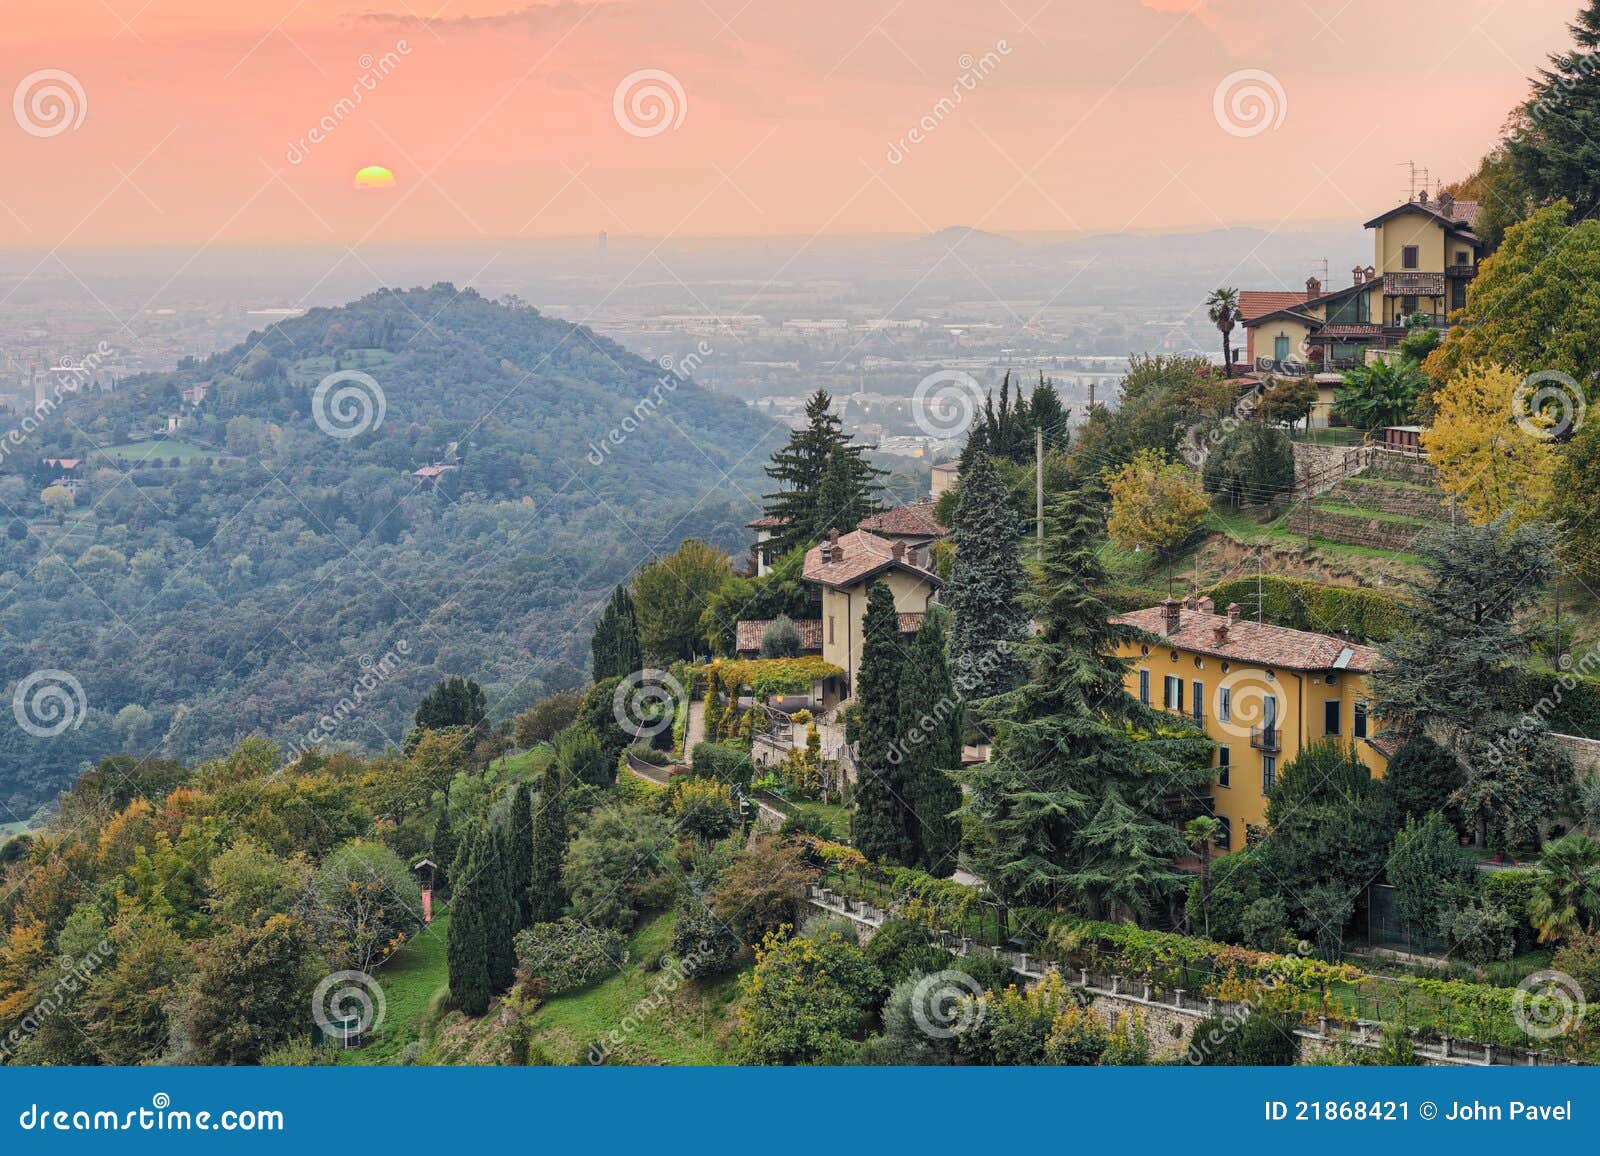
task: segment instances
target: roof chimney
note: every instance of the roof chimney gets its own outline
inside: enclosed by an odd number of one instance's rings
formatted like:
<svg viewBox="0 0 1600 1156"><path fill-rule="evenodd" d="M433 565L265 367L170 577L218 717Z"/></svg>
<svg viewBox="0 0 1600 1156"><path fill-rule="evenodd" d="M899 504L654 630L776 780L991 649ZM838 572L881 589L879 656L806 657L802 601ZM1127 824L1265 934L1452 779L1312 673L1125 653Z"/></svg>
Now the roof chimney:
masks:
<svg viewBox="0 0 1600 1156"><path fill-rule="evenodd" d="M1322 288L1320 280L1313 276L1307 278L1306 285L1306 295L1307 299L1312 299L1320 296Z"/></svg>
<svg viewBox="0 0 1600 1156"><path fill-rule="evenodd" d="M1239 619L1240 613L1240 606L1235 602L1230 602L1226 608L1226 613L1230 624L1235 622Z"/></svg>
<svg viewBox="0 0 1600 1156"><path fill-rule="evenodd" d="M1438 209L1440 213L1447 216L1453 211L1454 205L1454 199L1452 194L1446 193L1441 193L1438 198Z"/></svg>
<svg viewBox="0 0 1600 1156"><path fill-rule="evenodd" d="M1352 269L1353 284L1358 285L1362 284L1364 279L1364 270L1362 266L1357 266Z"/></svg>
<svg viewBox="0 0 1600 1156"><path fill-rule="evenodd" d="M1209 596L1203 596L1199 598L1197 603L1198 609L1207 614L1214 614L1215 610L1215 604L1213 599Z"/></svg>
<svg viewBox="0 0 1600 1156"><path fill-rule="evenodd" d="M1213 645L1219 647L1227 642L1229 631L1229 626L1226 622L1213 626Z"/></svg>
<svg viewBox="0 0 1600 1156"><path fill-rule="evenodd" d="M828 540L830 544L837 544L839 540L840 534L837 529L830 529L828 535Z"/></svg>
<svg viewBox="0 0 1600 1156"><path fill-rule="evenodd" d="M1164 633L1170 635L1176 633L1180 625L1180 617L1181 603L1169 597L1162 601L1161 606L1163 611Z"/></svg>
<svg viewBox="0 0 1600 1156"><path fill-rule="evenodd" d="M897 540L893 544L891 552L895 561L900 562L905 561L906 551L905 542Z"/></svg>
<svg viewBox="0 0 1600 1156"><path fill-rule="evenodd" d="M1186 595L1182 601L1184 609L1193 610L1197 609L1198 603L1195 595L1191 592L1190 594Z"/></svg>

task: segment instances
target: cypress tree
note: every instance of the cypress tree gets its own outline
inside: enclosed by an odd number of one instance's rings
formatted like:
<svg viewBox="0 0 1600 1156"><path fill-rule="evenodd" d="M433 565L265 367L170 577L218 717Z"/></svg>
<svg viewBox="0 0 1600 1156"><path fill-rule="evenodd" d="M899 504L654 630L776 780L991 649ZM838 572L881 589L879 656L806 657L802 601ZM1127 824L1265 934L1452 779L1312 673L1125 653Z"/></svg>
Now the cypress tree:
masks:
<svg viewBox="0 0 1600 1156"><path fill-rule="evenodd" d="M485 912L488 975L491 991L508 990L515 978L516 962L514 939L521 917L521 905L513 887L511 872L510 830L508 824L496 824L486 841L487 859L484 874L487 878Z"/></svg>
<svg viewBox="0 0 1600 1156"><path fill-rule="evenodd" d="M567 831L563 793L564 781L557 766L552 765L545 772L541 781L538 806L533 816L529 897L529 924L557 921L566 905L566 899L561 880L561 864L567 849Z"/></svg>
<svg viewBox="0 0 1600 1156"><path fill-rule="evenodd" d="M1098 553L1105 526L1101 504L1082 491L1070 491L1052 502L1038 589L1030 607L1040 632L1021 648L1031 670L1031 681L982 705L981 713L996 735L991 761L965 769L960 778L971 789L967 807L985 831L976 851L976 869L1007 904L1046 905L1066 900L1092 916L1118 916L1156 911L1186 888L1186 878L1170 861L1186 852L1186 842L1171 821L1168 800L1199 789L1209 780L1209 739L1173 725L1122 688L1126 662L1113 654L1118 645L1139 641L1142 632L1110 623L1110 611L1095 591L1105 580Z"/></svg>
<svg viewBox="0 0 1600 1156"><path fill-rule="evenodd" d="M435 886L442 894L448 894L455 859L458 852L458 841L453 831L448 806L441 806L439 816L436 822L431 849L431 857L436 865Z"/></svg>
<svg viewBox="0 0 1600 1156"><path fill-rule="evenodd" d="M951 875L957 865L961 833L957 811L962 802L960 788L952 774L961 767L962 710L946 656L942 611L930 611L913 642L900 679L898 731L902 750L899 772L903 786L904 813L908 840L915 849L915 866L940 877Z"/></svg>
<svg viewBox="0 0 1600 1156"><path fill-rule="evenodd" d="M781 555L798 546L808 546L824 537L835 514L822 508L818 499L824 476L832 464L842 477L838 485L857 497L865 514L878 511L877 494L882 488L877 479L885 473L871 466L864 456L865 447L853 445L851 436L843 432L841 420L831 410L831 395L820 389L806 403L807 426L791 433L788 443L774 454L765 473L779 483L779 491L764 496L765 514L784 520L785 525L778 533L774 554Z"/></svg>
<svg viewBox="0 0 1600 1156"><path fill-rule="evenodd" d="M892 591L881 579L870 586L863 623L864 638L855 694L859 706L857 806L854 831L856 847L870 859L905 864L915 862L915 848L908 836L899 753L899 701L904 652Z"/></svg>
<svg viewBox="0 0 1600 1156"><path fill-rule="evenodd" d="M1044 445L1047 451L1060 451L1066 448L1069 440L1068 415L1052 382L1042 374L1031 396L1031 418L1033 428L1042 431Z"/></svg>
<svg viewBox="0 0 1600 1156"><path fill-rule="evenodd" d="M517 929L528 926L532 920L532 844L533 832L531 788L523 783L516 788L510 814L508 837L509 845L508 877L513 899L518 911Z"/></svg>
<svg viewBox="0 0 1600 1156"><path fill-rule="evenodd" d="M464 1014L481 1017L487 1009L492 990L490 979L486 912L484 908L485 872L480 869L480 851L486 841L483 833L473 832L464 839L451 871L457 883L447 938L447 967L452 1001Z"/></svg>
<svg viewBox="0 0 1600 1156"><path fill-rule="evenodd" d="M594 681L599 682L612 677L624 677L641 669L643 661L639 639L636 608L631 594L625 585L618 585L596 625L591 643Z"/></svg>
<svg viewBox="0 0 1600 1156"><path fill-rule="evenodd" d="M1019 556L1021 524L989 455L977 455L961 476L952 532L956 549L945 600L955 616L949 640L956 686L963 698L971 702L1013 690L1024 674L1015 650L1027 636L1027 616L1019 601L1026 588L1026 577Z"/></svg>

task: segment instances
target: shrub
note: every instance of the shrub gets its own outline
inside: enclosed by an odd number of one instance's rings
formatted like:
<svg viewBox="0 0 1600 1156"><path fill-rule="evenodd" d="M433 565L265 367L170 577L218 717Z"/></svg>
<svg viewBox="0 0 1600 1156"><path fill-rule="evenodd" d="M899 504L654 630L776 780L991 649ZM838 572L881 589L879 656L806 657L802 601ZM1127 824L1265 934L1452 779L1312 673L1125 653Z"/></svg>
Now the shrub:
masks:
<svg viewBox="0 0 1600 1156"><path fill-rule="evenodd" d="M624 930L630 927L652 893L646 889L665 868L674 841L663 818L633 810L610 809L592 812L580 833L572 840L563 859L562 880L573 909L580 919L595 926Z"/></svg>
<svg viewBox="0 0 1600 1156"><path fill-rule="evenodd" d="M1112 1036L1093 1010L1073 1004L1056 1015L1044 1045L1044 1062L1052 1065L1069 1066L1097 1066L1110 1045Z"/></svg>
<svg viewBox="0 0 1600 1156"><path fill-rule="evenodd" d="M694 959L693 973L697 975L723 974L733 969L742 953L742 946L734 932L711 911L705 900L695 889L686 887L680 894L677 904L671 951L681 960Z"/></svg>
<svg viewBox="0 0 1600 1156"><path fill-rule="evenodd" d="M1569 975L1576 981L1583 992L1592 994L1591 1005L1600 1001L1600 936L1592 935L1573 936L1555 953L1552 964L1553 970Z"/></svg>
<svg viewBox="0 0 1600 1156"><path fill-rule="evenodd" d="M831 820L828 814L817 808L800 806L785 818L779 830L780 835L805 835L827 840L832 840L834 833Z"/></svg>
<svg viewBox="0 0 1600 1156"><path fill-rule="evenodd" d="M1012 986L995 995L987 996L982 1015L964 1014L960 1008L953 1015L959 1050L977 1063L999 1066L1037 1066L1046 1062L1047 1041L1058 1016L1073 1004L1072 996L1058 973L1050 972L1033 988L1024 991Z"/></svg>
<svg viewBox="0 0 1600 1156"><path fill-rule="evenodd" d="M616 753L607 753L593 728L581 722L570 726L557 735L554 741L554 764L558 766L567 781L599 787L610 786L616 779Z"/></svg>
<svg viewBox="0 0 1600 1156"><path fill-rule="evenodd" d="M754 946L783 925L794 926L808 886L816 880L818 872L804 860L800 851L793 846L769 837L758 840L748 851L722 870L711 903L712 911L731 926L743 944Z"/></svg>
<svg viewBox="0 0 1600 1156"><path fill-rule="evenodd" d="M639 761L658 767L669 765L672 761L670 753L659 749L647 743L640 742L633 745L627 749L627 753Z"/></svg>
<svg viewBox="0 0 1600 1156"><path fill-rule="evenodd" d="M728 786L713 780L679 780L674 785L670 809L675 827L680 831L704 842L712 842L730 835L737 825L737 817Z"/></svg>
<svg viewBox="0 0 1600 1156"><path fill-rule="evenodd" d="M867 957L883 972L886 984L892 987L910 976L934 972L950 967L952 954L931 941L928 930L920 924L903 918L886 920L866 946Z"/></svg>
<svg viewBox="0 0 1600 1156"><path fill-rule="evenodd" d="M1403 822L1408 816L1421 821L1431 812L1443 812L1449 807L1451 795L1463 784L1464 775L1454 755L1427 737L1418 737L1407 741L1399 747L1385 770L1384 785L1393 803L1396 818Z"/></svg>
<svg viewBox="0 0 1600 1156"><path fill-rule="evenodd" d="M759 657L763 659L786 658L795 658L801 654L801 639L799 633L792 620L785 616L780 616L771 623L762 634L760 641Z"/></svg>
<svg viewBox="0 0 1600 1156"><path fill-rule="evenodd" d="M1002 991L1016 980L1015 974L1007 963L995 956L981 952L974 952L966 956L956 957L947 965L952 970L959 971L973 978L983 990L993 992Z"/></svg>
<svg viewBox="0 0 1600 1156"><path fill-rule="evenodd" d="M846 918L823 913L818 913L806 918L798 934L807 939L821 939L833 934L859 947L859 931L855 923Z"/></svg>
<svg viewBox="0 0 1600 1156"><path fill-rule="evenodd" d="M1262 503L1291 491L1294 483L1294 463L1292 446L1287 435L1283 430L1256 421L1241 424L1223 437L1209 452L1202 470L1202 480L1205 491L1224 496L1236 502Z"/></svg>
<svg viewBox="0 0 1600 1156"><path fill-rule="evenodd" d="M1212 1016L1200 1021L1192 1031L1188 1062L1198 1066L1293 1066L1299 1058L1300 1042L1294 1031L1298 1025L1294 1018L1285 1014L1261 1010L1246 1013L1241 1011L1232 1014Z"/></svg>
<svg viewBox="0 0 1600 1156"><path fill-rule="evenodd" d="M1532 950L1538 935L1528 916L1530 902L1537 887L1537 872L1525 869L1500 869L1483 873L1484 903L1500 907L1512 918L1517 953Z"/></svg>
<svg viewBox="0 0 1600 1156"><path fill-rule="evenodd" d="M757 949L755 971L740 982L744 998L739 1014L738 1048L742 1061L757 1064L802 1064L840 1060L855 1051L850 1042L860 1034L882 990L882 975L857 946L833 935L816 941L798 937L783 939L776 933L769 933Z"/></svg>
<svg viewBox="0 0 1600 1156"><path fill-rule="evenodd" d="M555 922L537 924L516 934L515 945L523 984L534 996L547 997L581 988L614 971L627 961L626 940L621 934L608 928L592 927L569 916Z"/></svg>
<svg viewBox="0 0 1600 1156"><path fill-rule="evenodd" d="M702 742L694 747L691 759L696 777L711 778L730 786L736 785L748 787L754 775L754 764L748 752L722 743Z"/></svg>
<svg viewBox="0 0 1600 1156"><path fill-rule="evenodd" d="M1503 908L1493 905L1470 902L1445 913L1442 919L1442 929L1453 954L1469 962L1480 965L1511 958L1515 951L1516 941L1513 919Z"/></svg>

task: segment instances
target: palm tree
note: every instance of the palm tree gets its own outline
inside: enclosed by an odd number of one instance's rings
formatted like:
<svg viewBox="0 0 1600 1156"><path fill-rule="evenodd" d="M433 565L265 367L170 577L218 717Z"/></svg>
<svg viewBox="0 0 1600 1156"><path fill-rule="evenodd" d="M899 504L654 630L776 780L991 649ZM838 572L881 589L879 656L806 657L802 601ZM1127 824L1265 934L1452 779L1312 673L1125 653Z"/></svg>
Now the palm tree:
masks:
<svg viewBox="0 0 1600 1156"><path fill-rule="evenodd" d="M1410 417L1426 380L1414 362L1398 359L1377 361L1345 372L1335 396L1333 412L1356 429L1371 429L1402 424Z"/></svg>
<svg viewBox="0 0 1600 1156"><path fill-rule="evenodd" d="M1538 932L1539 943L1563 939L1593 930L1595 917L1600 914L1600 844L1584 836L1568 835L1546 843L1540 861L1542 871L1536 878L1534 890L1529 902L1529 919Z"/></svg>
<svg viewBox="0 0 1600 1156"><path fill-rule="evenodd" d="M1190 848L1195 851L1199 859L1201 878L1201 904L1205 937L1209 938L1210 860L1210 851L1222 829L1221 821L1210 815L1202 815L1189 820L1184 826L1183 835Z"/></svg>
<svg viewBox="0 0 1600 1156"><path fill-rule="evenodd" d="M1231 375L1232 364L1230 338L1239 311L1238 292L1235 288L1222 287L1214 290L1206 300L1210 320L1218 329L1222 336L1224 375Z"/></svg>

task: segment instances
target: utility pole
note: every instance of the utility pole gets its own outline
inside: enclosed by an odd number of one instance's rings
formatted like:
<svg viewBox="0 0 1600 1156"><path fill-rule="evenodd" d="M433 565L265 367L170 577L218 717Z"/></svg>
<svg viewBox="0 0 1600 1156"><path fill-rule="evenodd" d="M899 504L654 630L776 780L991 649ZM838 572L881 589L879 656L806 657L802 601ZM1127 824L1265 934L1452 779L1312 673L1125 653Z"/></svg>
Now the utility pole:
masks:
<svg viewBox="0 0 1600 1156"><path fill-rule="evenodd" d="M1259 546L1257 552L1257 622L1261 625L1263 614L1261 549Z"/></svg>
<svg viewBox="0 0 1600 1156"><path fill-rule="evenodd" d="M1089 396L1089 409L1092 413L1095 404L1096 382L1092 377L1088 382Z"/></svg>
<svg viewBox="0 0 1600 1156"><path fill-rule="evenodd" d="M1044 520L1043 458L1042 429L1036 428L1035 435L1036 475L1036 498L1037 540L1038 558L1042 563L1045 531Z"/></svg>

